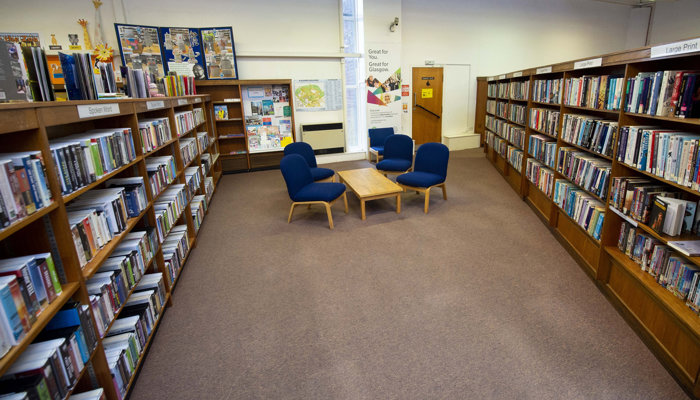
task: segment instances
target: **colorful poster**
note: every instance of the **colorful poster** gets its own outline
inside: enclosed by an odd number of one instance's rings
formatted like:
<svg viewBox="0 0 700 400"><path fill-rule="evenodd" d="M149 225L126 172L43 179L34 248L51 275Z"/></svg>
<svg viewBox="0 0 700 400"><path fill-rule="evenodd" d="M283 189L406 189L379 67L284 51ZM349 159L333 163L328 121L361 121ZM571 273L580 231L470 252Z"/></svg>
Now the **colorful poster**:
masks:
<svg viewBox="0 0 700 400"><path fill-rule="evenodd" d="M396 133L401 133L401 115L402 109L400 55L400 45L395 43L367 43L366 72L367 79L365 83L367 100L367 128L373 128L392 127Z"/></svg>
<svg viewBox="0 0 700 400"><path fill-rule="evenodd" d="M0 40L7 42L18 43L23 46L41 46L38 33L10 33L4 32L0 34Z"/></svg>
<svg viewBox="0 0 700 400"><path fill-rule="evenodd" d="M166 72L174 71L180 76L190 76L196 79L206 79L202 49L200 42L200 34L198 29L186 28L165 27L159 29L160 38L162 46L162 52L165 62Z"/></svg>
<svg viewBox="0 0 700 400"><path fill-rule="evenodd" d="M342 91L342 82L338 79L327 79L325 80L295 80L294 85L295 106L297 111L305 112L314 111L328 111L341 110L343 102Z"/></svg>
<svg viewBox="0 0 700 400"><path fill-rule="evenodd" d="M242 94L243 112L244 112L249 151L253 153L259 152L280 151L288 144L293 142L292 132L291 109L289 102L290 93L287 86L279 85L243 86Z"/></svg>
<svg viewBox="0 0 700 400"><path fill-rule="evenodd" d="M156 79L161 78L165 75L161 51L161 47L157 27L120 24L114 24L119 42L122 64L133 69L140 69L147 73L154 75Z"/></svg>
<svg viewBox="0 0 700 400"><path fill-rule="evenodd" d="M223 27L221 28L201 28L200 30L205 62L207 78L211 79L238 79L237 66L235 55L235 50L232 27Z"/></svg>

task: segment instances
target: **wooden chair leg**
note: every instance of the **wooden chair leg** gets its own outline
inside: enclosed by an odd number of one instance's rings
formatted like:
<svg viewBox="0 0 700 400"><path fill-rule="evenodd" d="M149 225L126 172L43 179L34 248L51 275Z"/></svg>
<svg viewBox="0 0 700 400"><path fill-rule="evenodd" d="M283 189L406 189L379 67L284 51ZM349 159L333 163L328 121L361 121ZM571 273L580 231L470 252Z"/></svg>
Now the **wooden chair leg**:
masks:
<svg viewBox="0 0 700 400"><path fill-rule="evenodd" d="M324 205L325 205L328 217L330 229L332 230L334 228L332 216L331 211L331 207L329 203L325 202L324 201Z"/></svg>
<svg viewBox="0 0 700 400"><path fill-rule="evenodd" d="M293 213L295 205L295 203L292 203L290 210L289 216L288 219L288 223L290 223L292 218Z"/></svg>
<svg viewBox="0 0 700 400"><path fill-rule="evenodd" d="M429 189L425 191L425 202L424 211L427 215L428 212L429 204L430 191Z"/></svg>
<svg viewBox="0 0 700 400"><path fill-rule="evenodd" d="M348 204L346 192L344 192L343 195L344 204L345 208L345 212L347 215L348 211Z"/></svg>
<svg viewBox="0 0 700 400"><path fill-rule="evenodd" d="M444 182L441 186L442 186L443 197L445 201L446 200L447 200L446 190L446 186Z"/></svg>
<svg viewBox="0 0 700 400"><path fill-rule="evenodd" d="M307 210L309 210L311 208L311 204L308 204L307 206Z"/></svg>

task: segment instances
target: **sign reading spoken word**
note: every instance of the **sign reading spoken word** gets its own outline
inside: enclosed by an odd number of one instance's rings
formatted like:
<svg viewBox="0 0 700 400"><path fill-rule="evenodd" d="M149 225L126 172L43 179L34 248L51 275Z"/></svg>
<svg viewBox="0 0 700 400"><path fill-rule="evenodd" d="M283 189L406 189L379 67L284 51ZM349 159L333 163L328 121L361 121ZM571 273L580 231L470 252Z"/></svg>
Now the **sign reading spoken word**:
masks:
<svg viewBox="0 0 700 400"><path fill-rule="evenodd" d="M78 114L80 119L102 116L118 114L120 113L119 104L113 103L108 104L86 105L75 106L77 107Z"/></svg>
<svg viewBox="0 0 700 400"><path fill-rule="evenodd" d="M574 69L581 69L594 67L598 67L602 65L602 57L592 59L575 62L574 67Z"/></svg>
<svg viewBox="0 0 700 400"><path fill-rule="evenodd" d="M678 42L661 45L652 47L650 57L654 58L696 52L700 51L700 37L695 39L687 40Z"/></svg>
<svg viewBox="0 0 700 400"><path fill-rule="evenodd" d="M431 88L427 89L422 89L421 92L421 98L425 99L428 98L433 98L433 89Z"/></svg>
<svg viewBox="0 0 700 400"><path fill-rule="evenodd" d="M148 101L146 104L147 109L150 110L158 109L166 107L164 101L160 100L161 101Z"/></svg>

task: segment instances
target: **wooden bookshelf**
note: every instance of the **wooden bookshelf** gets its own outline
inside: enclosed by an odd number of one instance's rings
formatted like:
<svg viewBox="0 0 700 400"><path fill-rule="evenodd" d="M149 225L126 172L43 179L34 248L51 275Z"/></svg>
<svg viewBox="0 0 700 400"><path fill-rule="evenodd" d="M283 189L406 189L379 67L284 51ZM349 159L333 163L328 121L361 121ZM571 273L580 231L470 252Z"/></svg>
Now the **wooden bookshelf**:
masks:
<svg viewBox="0 0 700 400"><path fill-rule="evenodd" d="M62 293L44 309L21 342L0 359L0 374L5 373L66 302L72 299L84 305L90 305L86 282L119 245L129 232L155 225L154 203L159 197L151 191L145 163L152 156L172 155L175 159L176 177L169 184L187 184L184 169L190 166L202 166L202 153L211 154L211 167L195 190L173 225L185 225L190 247L178 273L178 280L192 249L196 244L196 237L190 204L191 197L197 194L205 194L207 176L214 182L214 191L221 174L219 149L213 117L211 95L202 95L149 99L127 99L100 101L75 101L0 105L0 122L8 122L0 125L0 147L3 152L41 150L46 166L47 181L54 202L0 230L0 239L3 243L0 258L5 258L51 251L61 281ZM128 219L125 230L114 237L107 243L81 268L67 217L67 204L86 192L102 188L109 178L139 176L144 178L148 203L138 216ZM66 195L62 195L58 171L49 148L49 141L92 129L130 127L137 155L134 160L97 180ZM119 398L112 380L98 332L94 332L98 340L76 384L70 391L94 386L93 377L105 391L107 399L114 400ZM138 125L140 118L168 117L173 138L151 151L143 153ZM196 108L203 110L205 121L177 137L175 112L192 111ZM116 104L120 107L118 113L80 118L78 106ZM162 272L167 284L168 280L160 242L151 259L146 265L146 273ZM185 166L180 149L180 140L185 137L196 138L197 155ZM146 354L144 349L128 385L127 397ZM171 304L168 299L164 306L145 347L151 344L166 306ZM205 132L209 138L206 148L202 148L196 134ZM108 325L112 325L123 309L123 304ZM170 298L172 285L166 285L166 299ZM127 300L135 290L135 286L127 292ZM154 101L160 106L154 108L147 103ZM94 370L94 374L87 373L89 364ZM92 319L92 307L88 307Z"/></svg>
<svg viewBox="0 0 700 400"><path fill-rule="evenodd" d="M579 264L689 395L700 399L700 317L669 291L657 283L654 278L616 247L621 223L632 219L608 205L612 184L612 178L624 176L645 177L679 191L692 200L700 200L700 192L618 161L616 155L621 129L626 126L649 125L686 132L700 134L700 118L678 118L625 112L626 82L641 72L653 72L667 70L700 70L700 52L651 58L651 46L513 72L496 76L477 78L477 118L481 119L474 130L482 135L485 155L510 185L526 202ZM533 108L544 108L561 112L556 132L562 132L564 116L568 114L586 115L593 118L616 121L620 129L613 140L613 156L602 155L585 147L564 141L560 135L551 135L532 128L526 122L526 148L531 135L542 134L556 139L557 150L562 147L572 147L612 164L606 198L602 198L584 190L605 205L606 209L600 240L595 239L526 177L527 159L532 158L527 147L523 153L522 174L517 174L513 167L489 145L486 136L489 131L484 122L489 114L486 110L487 101L501 102L505 100L497 88L525 81L530 83L527 118ZM568 105L563 96L566 79L613 74L622 78L623 85L619 110L615 110ZM533 101L535 81L561 79L562 100L558 101ZM684 235L673 237L657 233L646 225L635 221L637 229L648 234L663 244L676 240L700 240L696 235ZM576 68L576 62L600 57L600 64L589 68ZM545 166L553 171L555 179L561 179L578 186L568 178L542 162ZM688 261L700 267L700 257L683 257ZM509 104L526 104L518 100L508 100ZM520 185L515 183L518 177L522 180Z"/></svg>
<svg viewBox="0 0 700 400"><path fill-rule="evenodd" d="M204 93L211 96L213 105L227 107L228 118L223 120L214 120L214 128L217 132L217 140L220 151L219 165L215 175L220 177L221 173L244 172L261 169L278 167L283 155L282 149L272 151L251 149L247 133L249 126L254 126L246 119L252 116L246 115L245 98L244 92L251 88L273 86L281 86L287 89L290 113L292 141L296 141L293 102L292 81L288 79L273 79L269 80L210 80L196 81L198 93Z"/></svg>

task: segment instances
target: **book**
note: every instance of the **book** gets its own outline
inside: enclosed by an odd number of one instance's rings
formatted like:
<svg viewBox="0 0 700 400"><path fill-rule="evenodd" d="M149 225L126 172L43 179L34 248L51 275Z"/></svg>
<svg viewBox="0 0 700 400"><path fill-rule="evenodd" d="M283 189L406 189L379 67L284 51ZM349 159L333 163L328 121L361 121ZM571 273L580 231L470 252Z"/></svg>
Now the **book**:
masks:
<svg viewBox="0 0 700 400"><path fill-rule="evenodd" d="M668 246L681 253L689 257L700 256L700 240L690 240L688 241L668 241Z"/></svg>
<svg viewBox="0 0 700 400"><path fill-rule="evenodd" d="M214 105L214 109L215 119L218 120L228 120L228 106L226 105Z"/></svg>

